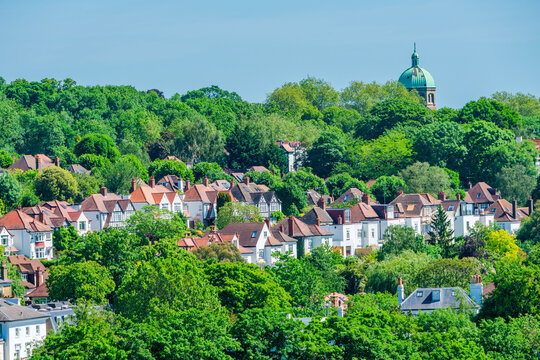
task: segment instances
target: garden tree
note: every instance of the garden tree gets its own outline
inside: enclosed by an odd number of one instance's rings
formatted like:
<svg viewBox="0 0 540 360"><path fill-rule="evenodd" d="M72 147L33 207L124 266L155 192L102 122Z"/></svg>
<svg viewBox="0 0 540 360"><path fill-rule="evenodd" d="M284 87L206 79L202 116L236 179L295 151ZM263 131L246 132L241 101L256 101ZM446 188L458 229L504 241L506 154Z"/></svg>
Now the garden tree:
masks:
<svg viewBox="0 0 540 360"><path fill-rule="evenodd" d="M78 302L81 301L89 301L98 304L107 304L106 297L115 289L115 284L109 271L104 267L93 261L86 261L79 263L75 263L68 265L57 265L50 268L49 272L49 276L46 281L49 297L54 300L66 301L66 300Z"/></svg>
<svg viewBox="0 0 540 360"><path fill-rule="evenodd" d="M501 257L509 258L517 260L521 259L525 257L525 253L521 249L516 243L516 238L514 235L510 235L507 231L500 229L502 230L494 230L490 232L487 238L485 247L489 254L496 258L503 258Z"/></svg>
<svg viewBox="0 0 540 360"><path fill-rule="evenodd" d="M21 207L29 207L38 205L40 202L40 200L36 195L32 189L27 188L23 188L22 197L21 195L20 203Z"/></svg>
<svg viewBox="0 0 540 360"><path fill-rule="evenodd" d="M312 189L322 194L327 194L328 190L323 179L313 174L309 168L301 168L294 172L290 172L286 174L283 178L283 182L287 184L294 184L298 186L301 190L305 192L310 189Z"/></svg>
<svg viewBox="0 0 540 360"><path fill-rule="evenodd" d="M69 115L64 112L60 113L55 113L39 116L24 113L21 117L21 124L25 130L25 144L24 149L29 153L34 154L39 153L52 154L57 147L66 145L72 147L75 141L75 135L68 125L72 121Z"/></svg>
<svg viewBox="0 0 540 360"><path fill-rule="evenodd" d="M480 331L478 344L483 347L488 355L495 359L534 359L538 355L540 340L540 324L538 318L530 315L526 315L516 318L510 318L507 323L503 318L487 319L482 319L478 324Z"/></svg>
<svg viewBox="0 0 540 360"><path fill-rule="evenodd" d="M342 161L346 149L345 147L345 143L342 137L338 132L329 130L330 131L323 132L313 145L307 152L307 164L313 168L318 176L325 178L329 176L333 169L334 165Z"/></svg>
<svg viewBox="0 0 540 360"><path fill-rule="evenodd" d="M71 249L74 245L74 244L78 242L80 238L76 228L71 225L67 228L61 227L53 232L53 244L56 250L60 252L66 250Z"/></svg>
<svg viewBox="0 0 540 360"><path fill-rule="evenodd" d="M435 166L431 166L427 163L417 162L400 171L398 175L405 181L407 193L428 193L437 196L438 192L443 191L447 193L451 192L451 179L445 170Z"/></svg>
<svg viewBox="0 0 540 360"><path fill-rule="evenodd" d="M59 146L54 149L54 153L59 159L60 167L65 168L67 168L69 165L78 163L77 157L72 151L72 149L65 146Z"/></svg>
<svg viewBox="0 0 540 360"><path fill-rule="evenodd" d="M73 237L67 242L68 248L62 251L58 263L64 265L69 265L86 261L93 261L98 263L109 271L116 285L118 285L122 276L135 266L136 261L140 258L140 241L135 235L130 233L125 228L111 228L109 227L97 232L88 233L81 237Z"/></svg>
<svg viewBox="0 0 540 360"><path fill-rule="evenodd" d="M367 114L376 104L389 99L404 99L419 103L422 103L422 98L419 96L417 91L408 91L402 84L397 81L388 81L384 84L378 84L374 82L370 83L365 83L356 81L353 81L341 92L340 96L342 104L356 110L363 115Z"/></svg>
<svg viewBox="0 0 540 360"><path fill-rule="evenodd" d="M358 162L357 166L364 178L371 179L375 179L381 176L389 176L394 175L400 170L409 165L412 159L412 141L399 132L389 132L384 135L367 143L361 147L361 152L358 157Z"/></svg>
<svg viewBox="0 0 540 360"><path fill-rule="evenodd" d="M525 117L539 115L540 113L540 98L537 97L531 94L524 94L519 92L515 94L509 93L505 91L497 92L492 95L491 98L493 100L503 104L520 115Z"/></svg>
<svg viewBox="0 0 540 360"><path fill-rule="evenodd" d="M209 265L205 268L205 272L211 285L215 286L222 305L229 310L236 314L243 312L248 309L259 308L264 308L270 310L280 310L289 306L290 296L271 276L270 274L254 264L248 264L241 262L221 262Z"/></svg>
<svg viewBox="0 0 540 360"><path fill-rule="evenodd" d="M136 212L128 218L126 229L132 234L136 235L139 240L141 245L151 244L165 239L176 238L183 238L187 227L185 219L178 214L174 214L170 211L152 206L146 206L141 210Z"/></svg>
<svg viewBox="0 0 540 360"><path fill-rule="evenodd" d="M151 163L148 169L149 174L155 178L156 183L166 175L175 175L185 180L189 179L193 182L194 178L190 170L186 167L185 163L175 160L171 159L169 160L156 160Z"/></svg>
<svg viewBox="0 0 540 360"><path fill-rule="evenodd" d="M4 216L6 214L7 210L1 198L0 201L0 216Z"/></svg>
<svg viewBox="0 0 540 360"><path fill-rule="evenodd" d="M494 228L488 227L481 224L477 222L473 226L469 228L469 235L466 236L461 243L457 251L459 258L463 258L472 257L480 259L487 259L489 256L485 249L485 246L489 235Z"/></svg>
<svg viewBox="0 0 540 360"><path fill-rule="evenodd" d="M249 177L251 182L262 185L266 185L267 186L271 189L275 188L277 185L281 183L281 178L278 176L270 172L247 172L243 175L246 177Z"/></svg>
<svg viewBox="0 0 540 360"><path fill-rule="evenodd" d="M274 267L267 267L266 270L273 274L276 280L292 297L291 304L294 307L302 306L314 310L319 309L327 294L335 291L342 292L344 287L344 281L337 274L337 269L338 265L336 262L339 255L334 255L331 249L324 247L318 247L310 254L301 258L295 258L287 254L278 254L279 258Z"/></svg>
<svg viewBox="0 0 540 360"><path fill-rule="evenodd" d="M523 315L529 314L535 316L540 314L538 306L540 302L540 266L536 263L523 263L514 259L504 259L495 264L496 272L494 279L495 290L485 299L479 314L480 318L491 318L502 317L506 319L513 318Z"/></svg>
<svg viewBox="0 0 540 360"><path fill-rule="evenodd" d="M217 197L216 204L216 208L219 214L219 210L227 203L230 203L232 200L231 194L230 194L227 192L219 192Z"/></svg>
<svg viewBox="0 0 540 360"><path fill-rule="evenodd" d="M470 123L481 120L493 123L501 128L512 129L520 125L520 121L519 114L512 110L507 106L495 100L490 100L484 97L483 97L478 100L467 103L460 111L458 115L458 121L462 123Z"/></svg>
<svg viewBox="0 0 540 360"><path fill-rule="evenodd" d="M520 228L517 234L517 239L521 247L528 249L537 244L540 243L540 211L534 210L532 214L528 217L522 220Z"/></svg>
<svg viewBox="0 0 540 360"><path fill-rule="evenodd" d="M328 107L337 105L339 98L339 93L327 82L322 79L318 79L313 77L308 77L299 81L300 88L303 93L305 98L310 104L316 108L321 111Z"/></svg>
<svg viewBox="0 0 540 360"><path fill-rule="evenodd" d="M391 201L397 196L399 191L403 191L406 185L404 181L400 177L394 176L381 176L374 182L370 189L370 193L374 195L379 202L385 204Z"/></svg>
<svg viewBox="0 0 540 360"><path fill-rule="evenodd" d="M14 161L10 154L6 151L4 150L0 150L0 168L5 169L6 169L13 164Z"/></svg>
<svg viewBox="0 0 540 360"><path fill-rule="evenodd" d="M366 292L388 292L392 294L396 294L397 288L398 277L402 277L407 294L411 293L417 286L412 280L416 272L430 261L429 255L422 253L415 253L409 250L407 250L398 255L389 256L383 261L372 264L368 267L367 272L368 280L366 286Z"/></svg>
<svg viewBox="0 0 540 360"><path fill-rule="evenodd" d="M446 167L453 169L459 169L462 161L467 153L467 149L464 145L464 130L462 126L454 122L448 121L437 121L419 128L414 139L413 148L416 154L416 159L421 162L426 162L433 166Z"/></svg>
<svg viewBox="0 0 540 360"><path fill-rule="evenodd" d="M454 231L452 230L450 221L447 214L442 205L438 205L437 211L433 216L430 225L430 230L428 233L428 242L433 245L438 245L442 248L443 252L447 257L450 252L450 249Z"/></svg>
<svg viewBox="0 0 540 360"><path fill-rule="evenodd" d="M485 273L489 269L485 269L477 258L464 258L462 259L437 259L433 260L422 267L413 275L413 282L418 287L424 288L433 287L460 287L464 289L468 289L470 281L472 275L478 275L481 271Z"/></svg>
<svg viewBox="0 0 540 360"><path fill-rule="evenodd" d="M43 172L36 177L34 187L35 185L36 195L45 201L59 200L62 201L71 201L77 197L78 193L78 186L76 181L73 176L67 171L61 168L55 166L51 166L43 170Z"/></svg>
<svg viewBox="0 0 540 360"><path fill-rule="evenodd" d="M292 119L300 119L304 109L308 107L309 103L305 95L300 86L296 83L285 83L282 87L275 89L272 93L267 96L266 103L266 107L269 112L278 112Z"/></svg>
<svg viewBox="0 0 540 360"><path fill-rule="evenodd" d="M307 205L307 200L306 193L297 185L293 182L278 182L274 187L270 188L271 191L275 191L277 198L279 198L282 204L282 210L285 215L288 216L292 215L295 216L299 215L299 209L304 209Z"/></svg>
<svg viewBox="0 0 540 360"><path fill-rule="evenodd" d="M367 280L366 270L371 263L376 262L376 257L375 252L371 252L370 254L359 258L355 256L349 256L345 258L343 265L339 267L338 275L344 279L345 286L344 290L346 294L356 294L361 292L364 290Z"/></svg>
<svg viewBox="0 0 540 360"><path fill-rule="evenodd" d="M130 109L117 111L112 120L118 124L116 128L118 139L128 139L142 146L157 139L162 129L162 123L156 114L141 107L137 107Z"/></svg>
<svg viewBox="0 0 540 360"><path fill-rule="evenodd" d="M535 148L528 142L524 142L520 144L516 143L514 137L513 133L508 130L503 130L491 123L484 121L476 121L468 126L468 129L465 134L464 143L468 151L466 156L459 171L463 180L470 179L471 182L482 181L494 184L497 175L504 168L508 168L518 165L523 165L531 175L534 174Z"/></svg>
<svg viewBox="0 0 540 360"><path fill-rule="evenodd" d="M234 202L228 202L221 207L217 215L216 221L216 225L219 229L223 229L227 224L232 223L258 222L263 221L262 217L260 215L258 207L254 205L250 205L246 203Z"/></svg>
<svg viewBox="0 0 540 360"><path fill-rule="evenodd" d="M524 205L535 187L535 179L527 170L523 165L516 165L510 168L503 168L497 176L496 182L495 184L500 191L502 196L510 201L514 198L519 202L517 203Z"/></svg>
<svg viewBox="0 0 540 360"><path fill-rule="evenodd" d="M348 109L335 106L325 108L322 112L323 114L323 121L330 126L338 127L345 134L354 132L357 123L361 118L360 114L354 109Z"/></svg>
<svg viewBox="0 0 540 360"><path fill-rule="evenodd" d="M78 163L82 166L88 170L92 170L96 168L99 169L105 168L107 166L111 164L111 161L105 157L99 155L91 154L83 154L78 158L77 163Z"/></svg>
<svg viewBox="0 0 540 360"><path fill-rule="evenodd" d="M384 240L383 244L377 254L378 259L381 261L390 255L398 255L404 251L409 250L415 252L422 252L425 246L424 241L424 237L421 235L416 235L415 231L410 227L406 226L392 225L387 228L383 236Z"/></svg>
<svg viewBox="0 0 540 360"><path fill-rule="evenodd" d="M350 174L346 173L340 173L331 176L327 179L326 179L325 183L328 189L329 194L335 198L337 198L347 190L351 188L356 188L360 190L365 193L369 193L369 189L363 181L353 178Z"/></svg>
<svg viewBox="0 0 540 360"><path fill-rule="evenodd" d="M195 165L191 168L194 178L195 182L201 183L206 175L210 184L211 183L217 180L225 180L229 181L229 182L233 180L232 176L225 174L222 168L216 163L201 162Z"/></svg>
<svg viewBox="0 0 540 360"><path fill-rule="evenodd" d="M182 122L175 126L172 131L175 135L173 150L173 154L185 161L192 161L195 163L204 161L211 162L221 162L224 155L224 149L225 145L224 140L223 133L203 117L198 116Z"/></svg>
<svg viewBox="0 0 540 360"><path fill-rule="evenodd" d="M114 162L120 155L120 154L113 141L110 137L102 134L88 134L81 139L75 146L73 151L75 155L79 156L86 154L92 154L102 156Z"/></svg>
<svg viewBox="0 0 540 360"><path fill-rule="evenodd" d="M86 198L93 194L98 193L101 185L99 179L91 175L79 174L75 173L73 176L77 183L77 187L79 193L75 201L81 201Z"/></svg>
<svg viewBox="0 0 540 360"><path fill-rule="evenodd" d="M174 137L173 133L167 132L163 132L159 135L162 136L153 142L148 145L147 146L148 155L151 161L157 160L158 159L162 159L171 154L172 141Z"/></svg>
<svg viewBox="0 0 540 360"><path fill-rule="evenodd" d="M158 305L151 309L147 321L147 325L143 327L143 331L135 339L146 343L154 359L159 360L215 360L229 360L234 359L225 352L238 350L238 345L228 332L229 320L226 313L221 310L198 308L190 308L183 310L168 309L166 305ZM128 337L130 343L134 340Z"/></svg>
<svg viewBox="0 0 540 360"><path fill-rule="evenodd" d="M43 344L32 351L32 359L40 360L61 359L81 359L114 360L128 359L128 352L121 348L121 340L117 323L115 319L114 313L106 311L90 305L80 305L75 308L76 323L65 322L58 332L52 332L43 340Z"/></svg>
<svg viewBox="0 0 540 360"><path fill-rule="evenodd" d="M442 107L444 108L440 108L433 112L433 117L434 115L435 122L457 122L458 110L447 107Z"/></svg>
<svg viewBox="0 0 540 360"><path fill-rule="evenodd" d="M141 161L136 155L132 154L127 154L122 156L121 160L125 160L131 163L137 170L137 178L139 178L143 180L144 181L148 181L149 177L148 172L146 168Z"/></svg>
<svg viewBox="0 0 540 360"><path fill-rule="evenodd" d="M109 163L105 167L93 172L97 177L101 178L105 185L111 193L126 194L130 193L132 179L140 178L141 174L140 171L129 158L122 157L113 164Z"/></svg>
<svg viewBox="0 0 540 360"><path fill-rule="evenodd" d="M430 110L425 107L425 105L413 101L402 99L390 99L381 102L372 107L368 115L362 118L357 124L355 133L357 137L367 139L374 139L382 135L386 130L390 130L398 125L405 126L419 126L427 124L431 122L433 117Z"/></svg>
<svg viewBox="0 0 540 360"><path fill-rule="evenodd" d="M230 329L231 335L240 343L240 349L233 354L237 359L268 359L301 358L301 356L306 356L307 350L303 345L301 339L304 326L302 322L287 318L283 312L270 311L263 309L249 309L239 315L237 320Z"/></svg>
<svg viewBox="0 0 540 360"><path fill-rule="evenodd" d="M229 262L233 263L238 262L245 262L237 246L232 243L228 242L220 243L216 242L206 246L197 248L193 253L200 261L213 262Z"/></svg>
<svg viewBox="0 0 540 360"><path fill-rule="evenodd" d="M531 194L532 197L535 202L540 199L540 176L536 178L536 182L535 187Z"/></svg>
<svg viewBox="0 0 540 360"><path fill-rule="evenodd" d="M178 311L183 311L191 309L209 311L219 311L220 307L219 300L214 288L209 284L195 256L183 250L178 249L175 242L171 242L149 247L148 258L123 276L116 295L115 304L115 309L119 314L128 318L135 322L140 322L149 318L153 311L163 311L167 309ZM161 252L160 256L155 255Z"/></svg>
<svg viewBox="0 0 540 360"><path fill-rule="evenodd" d="M18 205L21 199L23 190L21 186L14 176L9 173L5 173L0 176L0 198L3 202L7 209L13 208Z"/></svg>
<svg viewBox="0 0 540 360"><path fill-rule="evenodd" d="M2 136L0 140L0 147L11 152L23 147L23 135L24 131L21 125L19 113L17 112L15 102L4 99L0 91L0 128L3 129Z"/></svg>

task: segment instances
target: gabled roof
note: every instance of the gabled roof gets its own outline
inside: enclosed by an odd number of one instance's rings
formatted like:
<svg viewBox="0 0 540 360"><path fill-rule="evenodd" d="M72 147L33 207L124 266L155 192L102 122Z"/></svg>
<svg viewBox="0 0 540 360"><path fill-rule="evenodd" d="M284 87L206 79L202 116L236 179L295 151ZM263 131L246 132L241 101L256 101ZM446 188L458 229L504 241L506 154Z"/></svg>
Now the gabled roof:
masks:
<svg viewBox="0 0 540 360"><path fill-rule="evenodd" d="M418 288L413 292L401 303L401 311L433 310L447 308L457 309L461 306L463 301L465 305L477 309L481 308L461 287L448 287L446 288ZM436 300L438 296L434 296L437 291L439 292L439 300Z"/></svg>
<svg viewBox="0 0 540 360"><path fill-rule="evenodd" d="M159 185L163 186L169 190L173 191L182 190L184 190L179 187L179 185L183 183L183 179L175 175L166 175L158 181Z"/></svg>
<svg viewBox="0 0 540 360"><path fill-rule="evenodd" d="M11 255L7 256L7 260L12 264L18 267L21 273L26 272L30 272L35 273L38 269L45 270L45 267L41 261L36 259L30 259L23 255Z"/></svg>
<svg viewBox="0 0 540 360"><path fill-rule="evenodd" d="M33 218L22 211L22 210L17 209L9 212L0 219L0 227L3 226L8 230L25 230L33 232L47 232L52 231L51 227Z"/></svg>
<svg viewBox="0 0 540 360"><path fill-rule="evenodd" d="M37 161L39 157L40 163L39 168L40 170L54 165L54 162L47 156L43 154L38 154L34 156L30 155L24 155L11 165L8 169L10 170L19 169L23 171L33 170L37 170Z"/></svg>
<svg viewBox="0 0 540 360"><path fill-rule="evenodd" d="M231 223L226 226L221 230L219 232L222 234L237 234L240 245L244 247L252 247L257 245L257 242L265 226L264 222L250 223Z"/></svg>
<svg viewBox="0 0 540 360"><path fill-rule="evenodd" d="M71 173L72 174L90 174L90 171L83 167L82 165L78 164L72 164L68 166L67 171Z"/></svg>
<svg viewBox="0 0 540 360"><path fill-rule="evenodd" d="M163 195L167 196L170 202L172 203L172 199L176 196L176 192L165 187L161 185L156 185L153 187L143 184L130 194L130 200L134 203L147 203L151 205L155 205L160 203Z"/></svg>
<svg viewBox="0 0 540 360"><path fill-rule="evenodd" d="M281 243L293 242L297 242L297 239L295 239L289 236L283 232L278 229L275 228L275 227L271 229L271 231L272 237L279 241Z"/></svg>
<svg viewBox="0 0 540 360"><path fill-rule="evenodd" d="M210 189L202 184L195 184L189 188L184 194L184 202L193 202L214 203L210 199L208 195L208 191L215 191L212 189Z"/></svg>
<svg viewBox="0 0 540 360"><path fill-rule="evenodd" d="M467 191L464 201L471 203L492 203L501 197L497 193L497 189L493 188L484 182L479 182Z"/></svg>
<svg viewBox="0 0 540 360"><path fill-rule="evenodd" d="M422 215L422 210L425 206L429 206L438 205L442 202L428 193L414 193L412 194L401 194L396 197L389 205L394 205L395 211L401 214L406 217L411 216L416 217Z"/></svg>
<svg viewBox="0 0 540 360"><path fill-rule="evenodd" d="M378 213L374 210L372 206L361 201L351 208L351 223L358 223L363 221L376 220L380 219Z"/></svg>
<svg viewBox="0 0 540 360"><path fill-rule="evenodd" d="M262 166L253 166L247 171L253 172L257 172L261 173L266 172L271 172L266 167Z"/></svg>
<svg viewBox="0 0 540 360"><path fill-rule="evenodd" d="M305 223L309 225L315 225L317 222L317 218L319 218L321 226L334 224L334 222L332 218L328 213L327 211L317 206L315 206L303 216L302 215L301 220Z"/></svg>
<svg viewBox="0 0 540 360"><path fill-rule="evenodd" d="M259 199L258 197L260 193L261 194L266 193L265 198L269 203L275 192L270 192L268 187L265 185L260 185L253 183L246 184L244 183L239 183L234 185L231 189L232 196L238 201L248 203L250 204L257 203Z"/></svg>
<svg viewBox="0 0 540 360"><path fill-rule="evenodd" d="M351 188L347 190L338 198L333 202L338 203L343 203L348 201L357 200L361 200L363 195L362 191L356 188Z"/></svg>
<svg viewBox="0 0 540 360"><path fill-rule="evenodd" d="M92 194L81 203L80 208L81 211L98 211L103 213L107 213L108 211L104 203L107 200L122 200L119 196L113 193L109 193L105 196L100 193L96 194Z"/></svg>
<svg viewBox="0 0 540 360"><path fill-rule="evenodd" d="M513 216L513 206L510 202L503 198L497 200L489 206L486 210L487 213L494 213L494 220L498 222L520 222L524 218L528 216L528 208L516 208L516 217Z"/></svg>
<svg viewBox="0 0 540 360"><path fill-rule="evenodd" d="M307 224L301 220L293 216L289 216L277 224L272 227L272 230L278 230L291 237L298 238L308 237L313 236L330 236L334 234L315 224Z"/></svg>
<svg viewBox="0 0 540 360"><path fill-rule="evenodd" d="M34 298L48 298L49 296L48 290L45 282L41 284L38 287L31 291L27 294L24 296L31 299Z"/></svg>
<svg viewBox="0 0 540 360"><path fill-rule="evenodd" d="M308 205L309 206L317 205L320 198L322 197L326 204L330 204L333 202L333 198L329 195L322 195L316 191L312 189L308 189L306 192L307 199Z"/></svg>

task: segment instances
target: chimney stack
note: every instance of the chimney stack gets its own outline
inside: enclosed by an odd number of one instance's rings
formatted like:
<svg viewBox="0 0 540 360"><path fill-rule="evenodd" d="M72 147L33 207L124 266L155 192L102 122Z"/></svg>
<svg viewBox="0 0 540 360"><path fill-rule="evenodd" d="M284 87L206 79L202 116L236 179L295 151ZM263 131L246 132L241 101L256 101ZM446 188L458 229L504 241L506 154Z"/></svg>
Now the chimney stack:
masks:
<svg viewBox="0 0 540 360"><path fill-rule="evenodd" d="M206 187L208 187L209 183L208 182L208 177L205 175L203 179L203 185Z"/></svg>
<svg viewBox="0 0 540 360"><path fill-rule="evenodd" d="M461 193L458 192L456 195L457 200L460 201L461 201Z"/></svg>
<svg viewBox="0 0 540 360"><path fill-rule="evenodd" d="M399 190L397 193L397 196L399 196L403 194L403 190Z"/></svg>
<svg viewBox="0 0 540 360"><path fill-rule="evenodd" d="M40 286L42 284L41 271L41 267L38 267L36 272L34 276L35 276L35 284L36 288Z"/></svg>
<svg viewBox="0 0 540 360"><path fill-rule="evenodd" d="M243 180L245 181L243 182L247 185L250 185L250 180L249 176L245 176Z"/></svg>
<svg viewBox="0 0 540 360"><path fill-rule="evenodd" d="M2 261L2 266L1 264L2 270L2 280L8 280L8 274L7 265L5 261Z"/></svg>
<svg viewBox="0 0 540 360"><path fill-rule="evenodd" d="M136 190L136 186L137 182L135 178L132 178L131 185L130 193L132 193Z"/></svg>
<svg viewBox="0 0 540 360"><path fill-rule="evenodd" d="M291 236L292 237L294 233L294 221L293 216L289 216L288 220L289 236Z"/></svg>
<svg viewBox="0 0 540 360"><path fill-rule="evenodd" d="M472 187L472 184L469 180L468 185L468 189L469 191Z"/></svg>
<svg viewBox="0 0 540 360"><path fill-rule="evenodd" d="M370 197L368 193L364 193L362 196L362 202L367 203L365 204L370 205L371 201Z"/></svg>
<svg viewBox="0 0 540 360"><path fill-rule="evenodd" d="M534 211L534 204L532 196L530 196L528 202L529 216L531 216L533 211Z"/></svg>
<svg viewBox="0 0 540 360"><path fill-rule="evenodd" d="M106 197L107 195L107 188L103 185L101 185L100 190L100 194L101 192L102 196Z"/></svg>
<svg viewBox="0 0 540 360"><path fill-rule="evenodd" d="M470 290L470 295L473 300L479 305L482 305L483 290L483 286L481 276L479 275L474 275L471 277Z"/></svg>
<svg viewBox="0 0 540 360"><path fill-rule="evenodd" d="M438 194L438 200L445 201L446 199L446 195L444 191L440 191Z"/></svg>
<svg viewBox="0 0 540 360"><path fill-rule="evenodd" d="M188 177L185 182L185 191L188 191L190 188L190 181L189 177Z"/></svg>
<svg viewBox="0 0 540 360"><path fill-rule="evenodd" d="M55 156L54 163L55 161L55 166L60 167L60 161L59 156Z"/></svg>
<svg viewBox="0 0 540 360"><path fill-rule="evenodd" d="M341 215L339 215L338 218L338 225L342 225L343 223L343 219Z"/></svg>
<svg viewBox="0 0 540 360"><path fill-rule="evenodd" d="M39 155L37 155L35 156L36 164L36 170L39 172L41 168L41 159Z"/></svg>
<svg viewBox="0 0 540 360"><path fill-rule="evenodd" d="M319 216L318 215L317 213L316 220L316 225L319 226L321 225L321 220Z"/></svg>
<svg viewBox="0 0 540 360"><path fill-rule="evenodd" d="M326 210L326 202L323 197L322 195L317 202L317 205L324 210Z"/></svg>
<svg viewBox="0 0 540 360"><path fill-rule="evenodd" d="M514 198L513 197L512 204L512 216L515 220L517 216L517 200Z"/></svg>
<svg viewBox="0 0 540 360"><path fill-rule="evenodd" d="M401 305L405 298L404 288L403 281L401 277L399 277L398 280L397 292L398 300L398 306L401 307Z"/></svg>
<svg viewBox="0 0 540 360"><path fill-rule="evenodd" d="M149 181L149 186L152 188L156 187L155 186L155 178L154 176L150 176Z"/></svg>
<svg viewBox="0 0 540 360"><path fill-rule="evenodd" d="M270 219L271 218L267 217L265 218L265 222L269 230L270 230L271 225L270 224Z"/></svg>

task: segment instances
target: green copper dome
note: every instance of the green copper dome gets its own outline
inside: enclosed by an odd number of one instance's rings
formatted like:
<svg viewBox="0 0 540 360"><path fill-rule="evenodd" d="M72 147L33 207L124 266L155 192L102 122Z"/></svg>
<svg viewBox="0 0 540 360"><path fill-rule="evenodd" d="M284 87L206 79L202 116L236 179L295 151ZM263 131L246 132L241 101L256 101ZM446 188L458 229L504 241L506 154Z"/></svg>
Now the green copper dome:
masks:
<svg viewBox="0 0 540 360"><path fill-rule="evenodd" d="M419 62L419 57L416 51L416 45L414 51L411 57L412 61L412 66L403 72L399 78L399 82L409 89L413 88L426 87L435 87L435 82L431 74L426 70L418 66Z"/></svg>

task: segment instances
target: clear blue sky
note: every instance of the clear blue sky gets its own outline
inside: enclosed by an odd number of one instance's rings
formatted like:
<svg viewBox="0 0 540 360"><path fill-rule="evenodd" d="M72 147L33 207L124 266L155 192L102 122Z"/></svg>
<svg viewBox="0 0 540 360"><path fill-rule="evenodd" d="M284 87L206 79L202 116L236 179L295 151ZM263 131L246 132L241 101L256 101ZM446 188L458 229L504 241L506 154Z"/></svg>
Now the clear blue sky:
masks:
<svg viewBox="0 0 540 360"><path fill-rule="evenodd" d="M132 85L141 90L159 88L167 97L213 84L236 92L248 101L263 101L268 93L286 82L300 80L308 75L325 79L337 89L342 89L352 80L381 82L397 78L410 64L413 41L417 42L421 65L431 72L437 84L438 106L461 107L468 101L502 90L540 95L540 1L461 0L431 1L350 1L286 0L259 1L71 0L0 0L0 75L9 81L21 78L38 81L46 77L59 79L72 78L82 85Z"/></svg>

